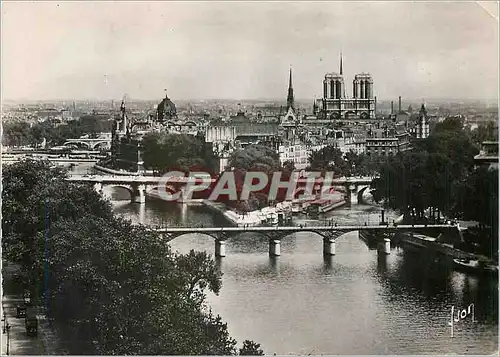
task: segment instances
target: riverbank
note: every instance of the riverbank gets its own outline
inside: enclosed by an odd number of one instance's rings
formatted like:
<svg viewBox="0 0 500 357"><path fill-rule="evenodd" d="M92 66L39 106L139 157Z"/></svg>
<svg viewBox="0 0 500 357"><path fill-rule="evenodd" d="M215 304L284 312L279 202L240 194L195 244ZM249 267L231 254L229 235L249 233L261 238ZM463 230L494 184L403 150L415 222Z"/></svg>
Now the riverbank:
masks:
<svg viewBox="0 0 500 357"><path fill-rule="evenodd" d="M208 200L203 200L202 204L211 210L220 214L231 224L238 227L249 226L258 226L262 224L261 219L254 212L250 212L245 215L241 215L227 208L225 204Z"/></svg>
<svg viewBox="0 0 500 357"><path fill-rule="evenodd" d="M109 168L96 164L95 164L93 168L98 171L99 171L116 175L131 176L139 176L139 173L137 172L133 172L122 170L116 170Z"/></svg>
<svg viewBox="0 0 500 357"><path fill-rule="evenodd" d="M397 233L395 237L396 242L403 247L408 247L413 250L420 251L426 250L441 254L454 259L461 259L483 261L489 264L498 265L498 263L483 255L469 252L456 248L452 244L440 242L438 238L427 236L422 234L410 233Z"/></svg>
<svg viewBox="0 0 500 357"><path fill-rule="evenodd" d="M96 163L93 168L98 171L99 171L116 175L131 176L155 176L152 170L144 170L144 172L135 172L124 170L117 170L100 165Z"/></svg>
<svg viewBox="0 0 500 357"><path fill-rule="evenodd" d="M2 316L5 319L2 324L1 355L66 355L68 354L64 347L59 334L51 324L41 306L35 306L36 316L38 323L38 335L30 337L26 335L25 318L17 318L17 305L25 303L20 293L16 291L14 280L14 276L20 272L20 267L15 264L7 264L4 260L2 269L3 277ZM9 326L8 330L4 327Z"/></svg>

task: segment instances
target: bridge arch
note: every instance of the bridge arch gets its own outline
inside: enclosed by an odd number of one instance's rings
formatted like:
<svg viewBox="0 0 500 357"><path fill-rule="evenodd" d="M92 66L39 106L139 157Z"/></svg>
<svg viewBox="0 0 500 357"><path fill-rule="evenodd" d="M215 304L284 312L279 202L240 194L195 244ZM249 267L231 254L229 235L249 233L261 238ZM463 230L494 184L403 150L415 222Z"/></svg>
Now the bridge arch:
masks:
<svg viewBox="0 0 500 357"><path fill-rule="evenodd" d="M131 185L117 184L102 184L102 188L103 190L106 189L110 191L110 196L112 191L118 188L124 190L128 192L131 200L133 200L135 196L134 195L134 191Z"/></svg>
<svg viewBox="0 0 500 357"><path fill-rule="evenodd" d="M358 190L357 194L358 202L362 203L363 201L363 195L368 189L368 192L371 192L371 188L370 185L360 185L362 186L358 186Z"/></svg>
<svg viewBox="0 0 500 357"><path fill-rule="evenodd" d="M169 242L177 238L181 237L185 235L194 234L199 234L212 238L216 241L221 240L225 240L229 238L230 237L222 237L217 234L218 233L206 232L182 232L178 233L163 233L167 238L167 242Z"/></svg>
<svg viewBox="0 0 500 357"><path fill-rule="evenodd" d="M108 149L111 147L110 142L111 141L104 140L103 141L99 141L91 144L89 142L89 147L93 150L94 150L99 147L100 147L103 149Z"/></svg>
<svg viewBox="0 0 500 357"><path fill-rule="evenodd" d="M84 141L67 141L62 145L65 146L73 146L71 145L81 146L79 147L83 146L89 149L92 149L92 144L88 142Z"/></svg>

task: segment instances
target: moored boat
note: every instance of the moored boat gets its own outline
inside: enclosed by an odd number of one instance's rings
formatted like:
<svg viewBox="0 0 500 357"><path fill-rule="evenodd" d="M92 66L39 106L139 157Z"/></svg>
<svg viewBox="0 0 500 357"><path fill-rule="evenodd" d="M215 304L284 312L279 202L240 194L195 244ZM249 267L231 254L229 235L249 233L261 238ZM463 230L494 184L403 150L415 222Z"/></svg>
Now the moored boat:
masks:
<svg viewBox="0 0 500 357"><path fill-rule="evenodd" d="M453 261L456 268L461 271L476 274L498 275L498 266L491 264L487 264L489 263L483 261L470 259L454 259Z"/></svg>

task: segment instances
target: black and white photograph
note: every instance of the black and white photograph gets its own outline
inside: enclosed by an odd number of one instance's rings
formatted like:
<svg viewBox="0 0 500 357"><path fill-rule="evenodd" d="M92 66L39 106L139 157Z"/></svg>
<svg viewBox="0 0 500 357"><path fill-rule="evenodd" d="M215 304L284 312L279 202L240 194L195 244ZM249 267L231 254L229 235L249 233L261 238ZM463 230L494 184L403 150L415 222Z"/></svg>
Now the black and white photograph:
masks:
<svg viewBox="0 0 500 357"><path fill-rule="evenodd" d="M53 1L1 1L1 311L0 355L270 355L499 355L498 221L499 43L499 1Z"/></svg>

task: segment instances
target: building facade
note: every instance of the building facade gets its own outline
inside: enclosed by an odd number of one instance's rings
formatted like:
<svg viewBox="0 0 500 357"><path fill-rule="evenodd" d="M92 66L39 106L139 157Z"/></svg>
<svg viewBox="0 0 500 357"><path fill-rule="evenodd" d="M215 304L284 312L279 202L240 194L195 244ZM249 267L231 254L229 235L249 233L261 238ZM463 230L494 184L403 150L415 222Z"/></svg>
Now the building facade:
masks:
<svg viewBox="0 0 500 357"><path fill-rule="evenodd" d="M388 137L375 137L367 138L365 142L365 150L367 155L393 156L400 152L404 152L411 149L410 142L410 134L406 132L402 132L400 133L396 133L396 135Z"/></svg>
<svg viewBox="0 0 500 357"><path fill-rule="evenodd" d="M289 144L280 145L278 149L279 158L282 166L285 162L289 161L294 163L295 169L300 170L305 169L308 165L308 159L310 151L306 145L301 143L293 143Z"/></svg>
<svg viewBox="0 0 500 357"><path fill-rule="evenodd" d="M374 95L373 80L370 74L366 73L357 74L353 80L352 97L346 96L346 91L343 74L342 57L340 58L340 73L327 73L324 78L323 83L323 94L322 98L316 100L314 107L315 113L318 117L332 119L375 119L375 111L376 101Z"/></svg>

